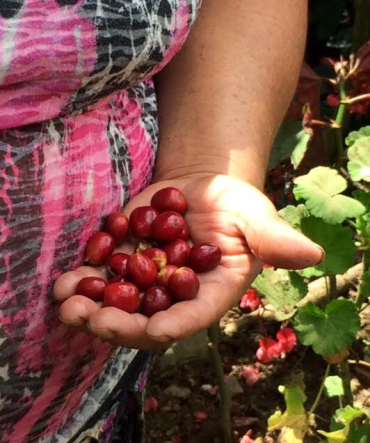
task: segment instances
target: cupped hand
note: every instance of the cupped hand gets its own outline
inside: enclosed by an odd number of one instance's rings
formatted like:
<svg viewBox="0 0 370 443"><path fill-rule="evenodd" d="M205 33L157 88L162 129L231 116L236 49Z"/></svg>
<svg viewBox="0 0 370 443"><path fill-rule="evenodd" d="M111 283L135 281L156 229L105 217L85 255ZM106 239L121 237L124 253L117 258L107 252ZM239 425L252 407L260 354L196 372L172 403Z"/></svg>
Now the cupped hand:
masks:
<svg viewBox="0 0 370 443"><path fill-rule="evenodd" d="M85 297L75 294L75 288L78 281L85 276L97 276L106 277L106 269L85 266L60 276L55 283L54 292L55 298L63 302L60 309L61 320L68 324L84 328L115 345L144 349L159 349L167 347L174 341L187 337L209 326L223 316L227 310L237 302L259 273L263 263L286 269L299 269L317 264L323 259L324 252L320 247L304 236L290 227L279 218L273 205L263 194L254 187L242 181L221 175L215 176L192 176L180 179L159 182L150 186L130 201L123 210L128 216L134 208L150 204L151 196L162 187L173 186L182 190L189 202L189 206L186 216L193 242L214 242L222 249L222 259L220 264L214 271L199 274L200 290L196 299L175 304L166 311L159 312L150 318L138 313L129 314L112 307L102 307ZM121 249L132 253L133 245L126 244Z"/></svg>

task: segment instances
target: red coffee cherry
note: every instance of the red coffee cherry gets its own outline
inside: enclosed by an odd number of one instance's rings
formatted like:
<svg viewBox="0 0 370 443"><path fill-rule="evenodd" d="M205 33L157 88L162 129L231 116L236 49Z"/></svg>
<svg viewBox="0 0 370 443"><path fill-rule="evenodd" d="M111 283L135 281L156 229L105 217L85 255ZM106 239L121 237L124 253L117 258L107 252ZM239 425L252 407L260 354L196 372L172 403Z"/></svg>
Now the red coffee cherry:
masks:
<svg viewBox="0 0 370 443"><path fill-rule="evenodd" d="M154 239L160 242L169 242L176 239L182 232L185 225L185 221L182 216L178 213L173 211L162 212L153 222L152 225L152 232Z"/></svg>
<svg viewBox="0 0 370 443"><path fill-rule="evenodd" d="M146 288L152 285L156 282L157 274L157 269L153 261L148 257L142 254L138 253L129 257L127 264L127 272L129 279L141 288Z"/></svg>
<svg viewBox="0 0 370 443"><path fill-rule="evenodd" d="M75 291L76 295L82 295L87 297L95 301L103 301L104 291L106 286L106 282L104 279L97 277L85 277L79 281L76 287Z"/></svg>
<svg viewBox="0 0 370 443"><path fill-rule="evenodd" d="M178 268L169 278L169 289L171 294L175 299L179 301L183 301L190 300L195 298L199 290L200 284L197 276L193 270L187 267Z"/></svg>
<svg viewBox="0 0 370 443"><path fill-rule="evenodd" d="M168 282L170 277L178 268L177 266L171 265L167 265L158 273L157 278L157 284L165 288L168 288Z"/></svg>
<svg viewBox="0 0 370 443"><path fill-rule="evenodd" d="M153 196L151 200L151 205L155 208L161 213L167 211L173 211L177 212L182 215L184 215L187 209L188 205L187 201L183 193L179 189L172 187L168 187L160 190L156 192Z"/></svg>
<svg viewBox="0 0 370 443"><path fill-rule="evenodd" d="M122 310L129 313L133 313L137 311L139 304L139 298L140 294L138 288L134 284L127 282L116 282L107 285L104 292L104 306L111 306Z"/></svg>
<svg viewBox="0 0 370 443"><path fill-rule="evenodd" d="M165 288L158 286L153 286L146 291L143 298L142 305L142 310L143 314L149 317L153 316L157 312L166 310L173 304L173 300L168 292Z"/></svg>
<svg viewBox="0 0 370 443"><path fill-rule="evenodd" d="M190 247L186 241L180 239L176 239L171 242L163 246L163 250L167 256L167 263L175 266L180 267L184 266L186 262L190 252Z"/></svg>
<svg viewBox="0 0 370 443"><path fill-rule="evenodd" d="M154 208L150 206L137 207L139 208L134 209L130 216L129 221L129 225L132 232L136 237L146 239L152 237L152 223L158 215L158 211Z"/></svg>
<svg viewBox="0 0 370 443"><path fill-rule="evenodd" d="M220 262L222 254L220 248L216 245L212 243L200 243L202 244L197 244L192 247L188 258L187 265L197 273L207 272L212 270L218 266Z"/></svg>
<svg viewBox="0 0 370 443"><path fill-rule="evenodd" d="M127 273L127 263L128 259L130 256L128 254L124 253L115 253L109 257L107 264L108 268L108 272L109 271L111 275L126 275Z"/></svg>
<svg viewBox="0 0 370 443"><path fill-rule="evenodd" d="M150 258L154 263L158 271L159 271L166 266L167 262L167 256L164 250L163 250L159 248L149 248L142 251L142 254Z"/></svg>
<svg viewBox="0 0 370 443"><path fill-rule="evenodd" d="M126 239L128 233L129 225L129 221L126 215L122 213L118 212L119 213L113 213L108 216L105 222L104 227L104 231L110 234L114 239L117 247Z"/></svg>
<svg viewBox="0 0 370 443"><path fill-rule="evenodd" d="M104 264L113 251L115 246L115 242L112 236L105 232L98 232L91 237L88 241L87 246L85 252L85 261L90 264L96 266Z"/></svg>
<svg viewBox="0 0 370 443"><path fill-rule="evenodd" d="M180 239L186 241L189 239L190 235L189 228L185 220L185 225L183 230L179 236L177 237Z"/></svg>

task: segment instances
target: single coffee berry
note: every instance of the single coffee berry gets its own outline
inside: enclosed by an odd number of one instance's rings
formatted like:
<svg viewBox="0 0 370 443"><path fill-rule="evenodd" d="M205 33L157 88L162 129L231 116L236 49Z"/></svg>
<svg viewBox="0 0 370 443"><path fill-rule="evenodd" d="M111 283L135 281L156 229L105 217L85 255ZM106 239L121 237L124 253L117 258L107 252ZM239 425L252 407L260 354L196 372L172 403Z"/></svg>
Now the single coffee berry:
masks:
<svg viewBox="0 0 370 443"><path fill-rule="evenodd" d="M178 213L173 211L168 211L160 214L155 219L152 224L152 234L155 240L162 242L169 242L176 239L182 232L185 225L185 221L182 216Z"/></svg>
<svg viewBox="0 0 370 443"><path fill-rule="evenodd" d="M202 244L197 244L192 247L187 261L187 265L197 273L207 272L212 270L216 268L220 263L222 254L220 248L216 245L212 243L200 243Z"/></svg>
<svg viewBox="0 0 370 443"><path fill-rule="evenodd" d="M166 310L173 304L173 300L168 292L165 288L158 286L151 286L145 293L142 302L142 311L145 316L150 317L156 313L162 311Z"/></svg>
<svg viewBox="0 0 370 443"><path fill-rule="evenodd" d="M98 232L89 239L85 252L85 261L92 265L98 266L104 264L112 253L114 249L115 245L115 241L111 235L105 232Z"/></svg>
<svg viewBox="0 0 370 443"><path fill-rule="evenodd" d="M127 263L129 257L131 257L127 254L125 253L115 253L109 257L107 264L109 273L114 276L115 275L126 275L127 273Z"/></svg>
<svg viewBox="0 0 370 443"><path fill-rule="evenodd" d="M118 246L123 243L127 236L129 227L129 221L126 215L122 213L118 212L119 213L113 213L108 216L105 222L104 227L104 231L110 234L114 239L117 247Z"/></svg>
<svg viewBox="0 0 370 443"><path fill-rule="evenodd" d="M180 239L176 239L171 242L163 246L163 250L167 256L167 263L179 267L181 267L185 265L191 249L189 245L186 241Z"/></svg>
<svg viewBox="0 0 370 443"><path fill-rule="evenodd" d="M161 213L167 211L173 211L177 212L182 215L184 215L187 209L188 205L187 201L183 193L179 189L172 187L168 187L160 190L156 192L153 196L151 200L151 205L155 208Z"/></svg>
<svg viewBox="0 0 370 443"><path fill-rule="evenodd" d="M109 306L117 308L129 313L133 313L137 311L139 304L139 297L140 295L139 290L133 283L127 282L115 282L107 285L104 292L104 306Z"/></svg>
<svg viewBox="0 0 370 443"><path fill-rule="evenodd" d="M155 219L158 215L158 211L154 208L150 206L142 206L144 207L139 207L133 210L130 216L129 220L129 224L132 234L138 238L147 239L152 237L152 224Z"/></svg>
<svg viewBox="0 0 370 443"><path fill-rule="evenodd" d="M86 277L81 279L77 285L75 291L76 295L82 295L91 299L95 301L103 301L104 291L106 286L106 282L104 279L97 277Z"/></svg>
<svg viewBox="0 0 370 443"><path fill-rule="evenodd" d="M199 280L197 276L193 270L187 267L179 268L170 276L168 285L170 293L177 301L181 301L190 300L195 298L199 290L200 285Z"/></svg>
<svg viewBox="0 0 370 443"><path fill-rule="evenodd" d="M148 257L140 253L137 253L129 257L127 264L127 273L129 280L133 282L141 288L146 288L152 285L156 282L157 274L157 269L153 261Z"/></svg>

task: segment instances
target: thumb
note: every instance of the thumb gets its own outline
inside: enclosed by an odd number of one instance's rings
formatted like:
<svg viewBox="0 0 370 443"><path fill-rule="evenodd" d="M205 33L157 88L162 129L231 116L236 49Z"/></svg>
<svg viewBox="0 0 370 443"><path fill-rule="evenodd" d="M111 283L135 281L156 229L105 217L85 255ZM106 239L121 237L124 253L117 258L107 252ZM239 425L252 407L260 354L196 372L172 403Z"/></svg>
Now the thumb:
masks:
<svg viewBox="0 0 370 443"><path fill-rule="evenodd" d="M301 233L290 226L279 217L274 207L268 199L264 196L265 204L260 204L253 207L253 215L246 213L242 215L245 221L243 230L249 246L253 254L261 260L262 262L276 267L290 269L301 269L316 265L323 261L325 257L325 253L322 247L318 245ZM245 212L250 212L247 208Z"/></svg>

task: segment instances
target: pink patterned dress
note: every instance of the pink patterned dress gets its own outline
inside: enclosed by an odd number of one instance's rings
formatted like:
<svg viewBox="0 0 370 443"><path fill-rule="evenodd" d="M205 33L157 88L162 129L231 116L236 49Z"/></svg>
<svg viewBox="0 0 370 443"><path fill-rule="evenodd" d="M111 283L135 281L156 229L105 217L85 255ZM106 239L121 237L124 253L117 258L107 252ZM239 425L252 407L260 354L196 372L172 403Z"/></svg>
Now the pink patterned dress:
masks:
<svg viewBox="0 0 370 443"><path fill-rule="evenodd" d="M98 339L70 329L59 321L57 304L52 300L51 289L56 276L81 264L86 240L99 229L104 216L118 209L150 182L157 144L156 98L152 78L180 49L196 16L200 0L0 0L0 414L0 443L56 443L88 441L91 437L103 442L140 442L140 427L135 419L140 410L140 395L149 357L148 353L122 348L116 349Z"/></svg>

